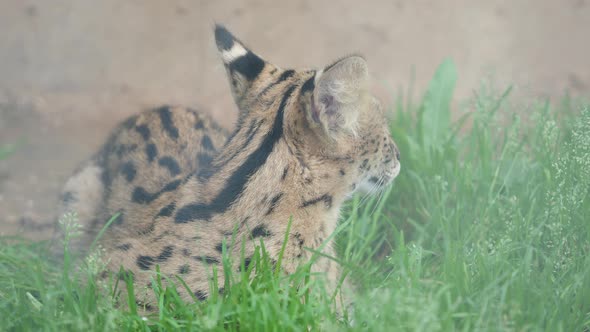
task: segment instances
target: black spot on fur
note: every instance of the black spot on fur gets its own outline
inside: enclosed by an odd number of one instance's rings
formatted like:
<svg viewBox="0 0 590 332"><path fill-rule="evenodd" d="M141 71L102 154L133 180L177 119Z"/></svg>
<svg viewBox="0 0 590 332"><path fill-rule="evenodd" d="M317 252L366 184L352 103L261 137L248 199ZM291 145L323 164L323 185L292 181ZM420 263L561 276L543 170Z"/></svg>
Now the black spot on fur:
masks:
<svg viewBox="0 0 590 332"><path fill-rule="evenodd" d="M295 87L293 86L287 90L281 101L272 129L266 136L260 145L228 179L225 186L215 197L210 204L195 203L184 206L177 211L175 218L175 223L184 223L201 219L209 220L213 213L222 213L227 210L243 191L246 184L249 180L267 160L275 145L283 135L283 119L285 106Z"/></svg>
<svg viewBox="0 0 590 332"><path fill-rule="evenodd" d="M283 193L280 193L276 195L271 199L270 206L265 215L268 215L272 213L278 204L280 200L283 195Z"/></svg>
<svg viewBox="0 0 590 332"><path fill-rule="evenodd" d="M194 292L194 294L198 301L203 301L207 300L207 296L205 292L198 290Z"/></svg>
<svg viewBox="0 0 590 332"><path fill-rule="evenodd" d="M214 151L215 149L212 142L210 137L207 135L202 136L201 145L205 150L210 150Z"/></svg>
<svg viewBox="0 0 590 332"><path fill-rule="evenodd" d="M119 210L118 212L119 214L116 219L115 218L114 224L119 225L123 224L125 220L125 211L123 210Z"/></svg>
<svg viewBox="0 0 590 332"><path fill-rule="evenodd" d="M222 50L229 50L233 47L234 43L234 39L230 32L224 27L220 25L216 25L215 28L215 37L216 43L219 49Z"/></svg>
<svg viewBox="0 0 590 332"><path fill-rule="evenodd" d="M300 249L303 247L304 241L302 234L298 233L295 233L294 236L296 239L298 243L297 243Z"/></svg>
<svg viewBox="0 0 590 332"><path fill-rule="evenodd" d="M124 176L127 181L128 182L129 182L133 181L136 175L136 169L134 165L131 161L126 161L121 167L121 172Z"/></svg>
<svg viewBox="0 0 590 332"><path fill-rule="evenodd" d="M198 261L201 261L208 264L219 264L220 262L217 258L209 256L193 256L192 258Z"/></svg>
<svg viewBox="0 0 590 332"><path fill-rule="evenodd" d="M151 134L151 133L148 127L144 124L145 125L139 125L135 127L136 131L141 135L144 141L146 141L150 138Z"/></svg>
<svg viewBox="0 0 590 332"><path fill-rule="evenodd" d="M190 266L187 264L183 264L185 265L180 266L178 272L179 270L179 274L188 274L190 271Z"/></svg>
<svg viewBox="0 0 590 332"><path fill-rule="evenodd" d="M207 263L208 264L218 264L219 262L220 261L216 258L208 256L204 256L206 257L203 257L203 261Z"/></svg>
<svg viewBox="0 0 590 332"><path fill-rule="evenodd" d="M154 258L150 256L138 256L136 262L137 265L140 269L145 270L149 270L154 263Z"/></svg>
<svg viewBox="0 0 590 332"><path fill-rule="evenodd" d="M247 271L249 268L252 262L252 258L250 257L246 257L244 260L244 271ZM238 270L241 271L242 265L241 267L240 265Z"/></svg>
<svg viewBox="0 0 590 332"><path fill-rule="evenodd" d="M191 253L189 252L191 251L185 248L183 248L182 251L182 255L186 257L190 256Z"/></svg>
<svg viewBox="0 0 590 332"><path fill-rule="evenodd" d="M246 54L233 60L229 65L230 72L237 72L243 75L247 80L251 81L257 78L257 77L262 71L265 65L264 61L256 55L248 50Z"/></svg>
<svg viewBox="0 0 590 332"><path fill-rule="evenodd" d="M158 162L160 166L167 168L171 175L171 176L175 176L181 173L181 170L179 165L177 161L173 158L169 156L165 156L165 157L160 158Z"/></svg>
<svg viewBox="0 0 590 332"><path fill-rule="evenodd" d="M152 143L146 145L145 151L149 162L151 163L157 156L158 155L158 151L156 145Z"/></svg>
<svg viewBox="0 0 590 332"><path fill-rule="evenodd" d="M133 246L129 243L124 243L126 244L123 244L116 246L116 249L123 250L121 251L126 251L130 249Z"/></svg>
<svg viewBox="0 0 590 332"><path fill-rule="evenodd" d="M159 191L155 193L150 193L146 191L143 187L136 187L132 194L132 198L133 202L141 204L146 204L151 202L156 199L165 192L169 192L177 189L181 183L180 179L168 183L164 188Z"/></svg>
<svg viewBox="0 0 590 332"><path fill-rule="evenodd" d="M298 233L298 232L293 235L294 236L298 246L299 250L299 252L297 256L299 258L301 258L303 253L303 246L305 242L302 235L302 234Z"/></svg>
<svg viewBox="0 0 590 332"><path fill-rule="evenodd" d="M257 226L252 230L251 235L253 238L260 237L268 237L272 235L272 233L267 229L265 225L260 225L258 226Z"/></svg>
<svg viewBox="0 0 590 332"><path fill-rule="evenodd" d="M175 223L185 223L197 220L205 220L209 221L212 217L212 213L208 205L196 203L197 204L190 204L183 207L178 210L175 216Z"/></svg>
<svg viewBox="0 0 590 332"><path fill-rule="evenodd" d="M194 126L194 130L195 129L199 130L204 129L204 122L202 120L198 120Z"/></svg>
<svg viewBox="0 0 590 332"><path fill-rule="evenodd" d="M368 163L368 159L364 159L362 163L359 167L361 170L366 169Z"/></svg>
<svg viewBox="0 0 590 332"><path fill-rule="evenodd" d="M327 208L331 208L332 204L332 196L327 193L323 195L310 200L304 201L301 206L301 208L305 208L316 204L323 201L326 207Z"/></svg>
<svg viewBox="0 0 590 332"><path fill-rule="evenodd" d="M175 203L171 203L161 209L156 216L157 217L167 217L171 216L174 211L175 207Z"/></svg>
<svg viewBox="0 0 590 332"><path fill-rule="evenodd" d="M286 166L283 171L281 178L281 181L284 181L288 173L289 168L290 167Z"/></svg>
<svg viewBox="0 0 590 332"><path fill-rule="evenodd" d="M137 203L141 204L145 204L150 202L153 200L153 196L142 187L136 187L132 195L132 200Z"/></svg>
<svg viewBox="0 0 590 332"><path fill-rule="evenodd" d="M215 247L215 250L219 252L220 253L222 253L223 249L223 245L222 243L218 243Z"/></svg>
<svg viewBox="0 0 590 332"><path fill-rule="evenodd" d="M370 182L375 184L379 182L379 178L374 176L369 179Z"/></svg>
<svg viewBox="0 0 590 332"><path fill-rule="evenodd" d="M162 251L156 258L157 261L159 262L163 262L169 259L173 255L174 247L172 246L165 246Z"/></svg>
<svg viewBox="0 0 590 332"><path fill-rule="evenodd" d="M170 111L169 107L165 106L164 106L156 110L159 114L162 125L164 130L168 135L168 136L174 140L177 140L179 136L178 128L174 125L172 117L172 113Z"/></svg>
<svg viewBox="0 0 590 332"><path fill-rule="evenodd" d="M339 172L341 176L344 176L346 174L344 170L342 169L340 169Z"/></svg>

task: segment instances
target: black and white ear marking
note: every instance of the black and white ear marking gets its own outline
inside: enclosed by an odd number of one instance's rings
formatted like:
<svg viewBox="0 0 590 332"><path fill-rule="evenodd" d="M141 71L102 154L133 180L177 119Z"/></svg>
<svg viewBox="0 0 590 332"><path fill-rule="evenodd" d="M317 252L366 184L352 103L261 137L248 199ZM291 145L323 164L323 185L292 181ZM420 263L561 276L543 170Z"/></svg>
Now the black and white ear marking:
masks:
<svg viewBox="0 0 590 332"><path fill-rule="evenodd" d="M234 43L234 38L228 30L224 27L220 25L216 25L215 28L215 37L217 46L220 51L227 51L231 49L233 47Z"/></svg>
<svg viewBox="0 0 590 332"><path fill-rule="evenodd" d="M258 77L264 69L267 64L264 60L251 51L240 41L236 38L224 27L220 25L215 25L215 36L216 44L228 73L234 95L237 102L243 98L251 85Z"/></svg>
<svg viewBox="0 0 590 332"><path fill-rule="evenodd" d="M236 60L247 55L249 50L245 47L224 27L220 25L216 25L215 30L215 37L217 46L222 58L224 64L229 65Z"/></svg>

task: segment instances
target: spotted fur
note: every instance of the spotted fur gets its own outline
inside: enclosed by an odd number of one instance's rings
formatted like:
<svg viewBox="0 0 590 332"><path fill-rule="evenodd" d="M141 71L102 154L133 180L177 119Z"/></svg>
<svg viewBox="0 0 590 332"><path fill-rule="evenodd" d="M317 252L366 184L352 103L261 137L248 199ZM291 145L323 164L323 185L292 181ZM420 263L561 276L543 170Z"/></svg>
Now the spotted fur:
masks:
<svg viewBox="0 0 590 332"><path fill-rule="evenodd" d="M131 271L136 285L147 285L156 263L166 275L180 274L199 301L208 297L212 265L218 268L218 284L224 285L221 258L223 250L235 258L232 269L247 268L256 245L262 238L271 257L276 258L282 246L288 222L292 217L292 226L282 263L284 273L292 273L300 262L310 258L312 249L318 249L335 229L341 205L357 187L383 187L391 182L400 171L399 152L391 137L379 103L367 90L369 77L366 61L360 56L346 57L320 70L285 70L263 60L221 26L215 28L216 43L225 66L234 99L240 111L237 127L230 136L203 113L180 107L164 106L129 118L115 130L98 154L67 181L64 191L64 211L78 210L84 227L86 244L96 235L110 215L120 212L120 220L107 230L99 243L105 248L110 271ZM339 268L332 260L321 258L314 266L314 272L325 272L333 287L339 277ZM138 294L137 302L154 306L150 298ZM327 255L335 254L329 243L324 250ZM246 262L238 261L244 247ZM185 292L183 296L188 299L192 296Z"/></svg>

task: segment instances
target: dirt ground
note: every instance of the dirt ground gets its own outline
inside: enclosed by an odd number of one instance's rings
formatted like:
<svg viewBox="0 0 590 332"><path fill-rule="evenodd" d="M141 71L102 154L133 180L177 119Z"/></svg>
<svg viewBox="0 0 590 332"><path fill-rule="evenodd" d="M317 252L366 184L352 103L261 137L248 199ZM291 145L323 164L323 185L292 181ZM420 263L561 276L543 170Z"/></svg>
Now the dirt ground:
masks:
<svg viewBox="0 0 590 332"><path fill-rule="evenodd" d="M216 53L211 31L214 22L223 23L260 55L283 67L319 67L347 53L359 52L366 56L373 73L375 90L389 105L398 89L407 89L415 72L414 91L423 91L438 64L446 57L452 57L459 68L456 100L468 98L488 71L493 72L498 84L515 83L525 95L556 97L565 93L588 96L590 91L590 0L448 0L304 1L250 0L244 1L184 0L102 0L0 0L0 144L21 142L15 154L0 163L0 234L23 234L29 238L44 239L50 237L59 187L76 166L98 147L116 123L140 109L164 103L194 106L210 112L226 127L231 127L236 117L222 65Z"/></svg>

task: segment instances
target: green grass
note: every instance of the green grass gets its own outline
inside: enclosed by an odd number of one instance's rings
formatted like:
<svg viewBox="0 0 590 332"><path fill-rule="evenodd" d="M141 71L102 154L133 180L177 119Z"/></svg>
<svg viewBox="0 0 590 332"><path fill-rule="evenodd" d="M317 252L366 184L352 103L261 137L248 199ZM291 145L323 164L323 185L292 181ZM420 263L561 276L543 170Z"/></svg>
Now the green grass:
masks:
<svg viewBox="0 0 590 332"><path fill-rule="evenodd" d="M510 88L498 93L485 84L469 104L464 116L452 122L450 103L456 76L453 64L447 60L438 70L423 100L417 105L399 99L392 125L392 131L401 150L402 171L392 188L381 196L367 201L357 196L346 206L337 238L342 261L360 289L351 327L335 316L333 295L325 293L320 282L310 276L310 263L303 266L292 276L284 277L273 268L262 246L249 269L226 277L225 285L211 285L213 296L206 302L182 302L172 287L163 286L161 277L155 272L152 285L161 310L156 316L142 317L132 302L127 310L116 309L113 304L114 290L132 286L129 281L103 285L94 281L101 261L93 254L81 272L76 272L68 262L63 269L47 260L45 244L7 238L0 238L0 330L95 330L99 331L192 329L197 330L294 330L447 331L589 331L590 327L590 110L589 104L566 99L555 108L542 101L521 108L510 96ZM169 280L178 287L185 287L180 279Z"/></svg>

